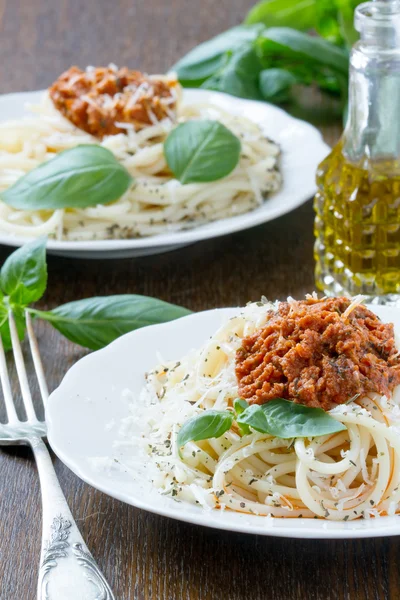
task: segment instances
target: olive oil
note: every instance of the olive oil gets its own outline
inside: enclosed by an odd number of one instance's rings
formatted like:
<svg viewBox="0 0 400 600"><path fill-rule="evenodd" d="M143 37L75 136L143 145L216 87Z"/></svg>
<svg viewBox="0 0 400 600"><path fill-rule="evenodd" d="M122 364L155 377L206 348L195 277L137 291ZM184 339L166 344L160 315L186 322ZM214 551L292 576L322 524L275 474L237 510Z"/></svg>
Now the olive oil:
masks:
<svg viewBox="0 0 400 600"><path fill-rule="evenodd" d="M352 295L361 294L376 296L383 296L389 294L400 294L400 170L397 161L376 161L360 165L355 164L346 157L343 151L343 143L341 141L320 165L317 174L318 191L316 195L314 205L316 214L315 225L315 238L316 282L318 289L329 295L348 293Z"/></svg>
<svg viewBox="0 0 400 600"><path fill-rule="evenodd" d="M347 123L341 140L319 167L317 173L317 193L315 199L315 236L316 286L327 295L345 295L366 294L372 302L400 304L400 0L377 1L360 4L355 11L355 27L360 33L360 40L354 45L350 56L349 107Z"/></svg>

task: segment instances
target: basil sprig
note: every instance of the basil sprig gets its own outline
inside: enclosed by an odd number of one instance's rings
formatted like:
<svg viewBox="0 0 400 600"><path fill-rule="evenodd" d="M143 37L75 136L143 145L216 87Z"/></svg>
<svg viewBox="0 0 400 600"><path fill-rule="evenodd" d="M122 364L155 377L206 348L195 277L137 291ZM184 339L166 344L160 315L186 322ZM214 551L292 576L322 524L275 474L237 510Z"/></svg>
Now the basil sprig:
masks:
<svg viewBox="0 0 400 600"><path fill-rule="evenodd" d="M202 44L190 52L172 67L184 87L198 87L220 91L244 98L282 103L299 97L293 93L298 85L304 86L317 85L322 91L340 98L342 107L346 104L347 96L349 54L344 48L339 47L327 40L296 30L307 29L315 9L306 6L307 2L292 0L266 0L258 5L248 17L248 24L235 27ZM277 4L281 5L282 10L277 9ZM264 25L264 14L266 21L267 26Z"/></svg>
<svg viewBox="0 0 400 600"><path fill-rule="evenodd" d="M9 310L12 310L20 338L23 339L25 332L25 309L34 316L46 320L71 341L93 350L100 349L121 335L145 326L170 321L191 313L188 309L153 298L137 295L120 295L90 298L68 303L49 311L42 311L28 306L33 302L38 301L45 293L47 281L46 247L47 238L39 238L18 249L8 257L0 271L0 334L5 350L11 349L11 342L8 321Z"/></svg>
<svg viewBox="0 0 400 600"><path fill-rule="evenodd" d="M127 170L114 156L109 150L98 145L80 145L59 153L53 158L30 171L24 176L18 179L16 183L1 193L1 200L8 205L18 209L27 210L73 208L83 208L101 204L106 204L116 200L124 194L133 181Z"/></svg>
<svg viewBox="0 0 400 600"><path fill-rule="evenodd" d="M208 120L195 120L180 124L170 132L164 144L164 154L168 165L176 178L183 184L208 182L217 180L229 175L238 164L241 150L241 142L232 132L218 121Z"/></svg>
<svg viewBox="0 0 400 600"><path fill-rule="evenodd" d="M177 443L179 450L189 441L197 441L221 437L236 422L242 435L249 435L252 429L258 432L268 434L275 437L284 439L317 437L342 431L346 429L345 425L336 420L322 409L309 407L280 398L272 400L263 405L249 405L245 400L238 398L234 401L234 411L221 411L207 410L185 422L179 432L177 439Z"/></svg>

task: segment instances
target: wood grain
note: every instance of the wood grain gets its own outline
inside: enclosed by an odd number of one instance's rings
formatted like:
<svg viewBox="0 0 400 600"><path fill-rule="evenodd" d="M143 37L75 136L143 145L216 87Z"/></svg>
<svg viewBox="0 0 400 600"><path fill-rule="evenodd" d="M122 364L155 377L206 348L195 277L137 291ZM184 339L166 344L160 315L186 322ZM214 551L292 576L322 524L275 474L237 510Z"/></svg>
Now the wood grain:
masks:
<svg viewBox="0 0 400 600"><path fill-rule="evenodd" d="M399 547L397 538L353 541L305 541L268 538L227 533L176 522L128 507L86 486L56 459L56 469L72 510L91 549L109 579L119 600L272 600L389 599L400 598ZM46 87L60 72L72 64L126 64L152 72L164 71L192 46L239 22L253 0L168 0L123 0L90 2L83 0L0 0L0 93ZM271 298L299 297L313 289L312 231L313 217L310 201L291 214L253 230L194 245L184 250L138 260L84 261L53 257L49 258L49 289L40 307L47 308L74 299L95 295L134 292L155 296L199 310L220 306L238 305L265 295ZM0 451L0 600L33 600L35 595L41 519L39 486L36 471L28 449ZM50 387L55 388L69 367L84 354L83 350L68 342L46 324L36 324ZM311 91L304 98L313 108L307 112L332 144L340 133L340 123L327 121L327 105ZM10 251L0 248L0 262Z"/></svg>

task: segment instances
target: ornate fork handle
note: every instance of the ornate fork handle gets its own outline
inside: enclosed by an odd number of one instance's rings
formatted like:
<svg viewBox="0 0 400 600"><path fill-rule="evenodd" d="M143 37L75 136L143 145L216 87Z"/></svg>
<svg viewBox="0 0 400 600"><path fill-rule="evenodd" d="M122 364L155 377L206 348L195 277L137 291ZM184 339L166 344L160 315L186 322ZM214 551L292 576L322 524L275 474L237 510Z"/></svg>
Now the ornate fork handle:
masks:
<svg viewBox="0 0 400 600"><path fill-rule="evenodd" d="M43 532L38 587L38 600L116 600L107 582L87 548L83 539L72 516L58 481L47 447L40 438L29 438L34 453L39 473L42 494L43 512Z"/></svg>

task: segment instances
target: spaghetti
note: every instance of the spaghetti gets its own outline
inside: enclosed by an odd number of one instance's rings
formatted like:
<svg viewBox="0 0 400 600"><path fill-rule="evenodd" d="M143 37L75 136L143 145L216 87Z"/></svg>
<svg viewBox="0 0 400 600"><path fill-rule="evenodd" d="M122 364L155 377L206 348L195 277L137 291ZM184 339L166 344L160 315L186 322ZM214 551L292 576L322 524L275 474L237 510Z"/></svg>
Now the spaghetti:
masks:
<svg viewBox="0 0 400 600"><path fill-rule="evenodd" d="M176 94L177 111L172 111L165 107L166 115L160 121L152 111L149 117L150 123L138 130L132 123L121 122L114 125L123 132L98 138L77 127L57 110L46 92L40 104L31 108L35 116L0 124L0 194L29 171L63 150L82 144L100 144L111 151L136 180L121 198L110 204L78 209L40 210L17 210L0 201L0 230L15 235L31 237L46 235L59 240L80 241L102 239L142 237L196 227L207 222L245 213L259 206L270 193L280 188L281 180L278 164L280 147L263 135L259 127L248 119L230 114L213 105L207 104L185 105L179 103L179 85L171 86L171 93ZM241 140L242 150L238 165L228 177L209 183L182 184L171 176L164 157L163 144L168 134L176 125L190 119L215 119L224 124Z"/></svg>
<svg viewBox="0 0 400 600"><path fill-rule="evenodd" d="M330 416L346 426L346 430L333 434L314 438L286 440L255 432L242 436L234 426L220 437L186 444L179 455L176 440L179 429L189 418L208 410L229 410L238 394L238 386L235 374L235 358L242 339L264 326L273 305L264 302L250 304L218 330L201 349L192 352L175 363L164 362L147 374L147 383L140 399L134 403L127 430L136 423L142 433L137 439L150 457L152 483L163 493L184 501L199 504L207 509L229 509L237 512L276 517L313 517L342 521L396 514L400 500L400 426L399 387L391 399L373 392L339 405L329 412Z"/></svg>

